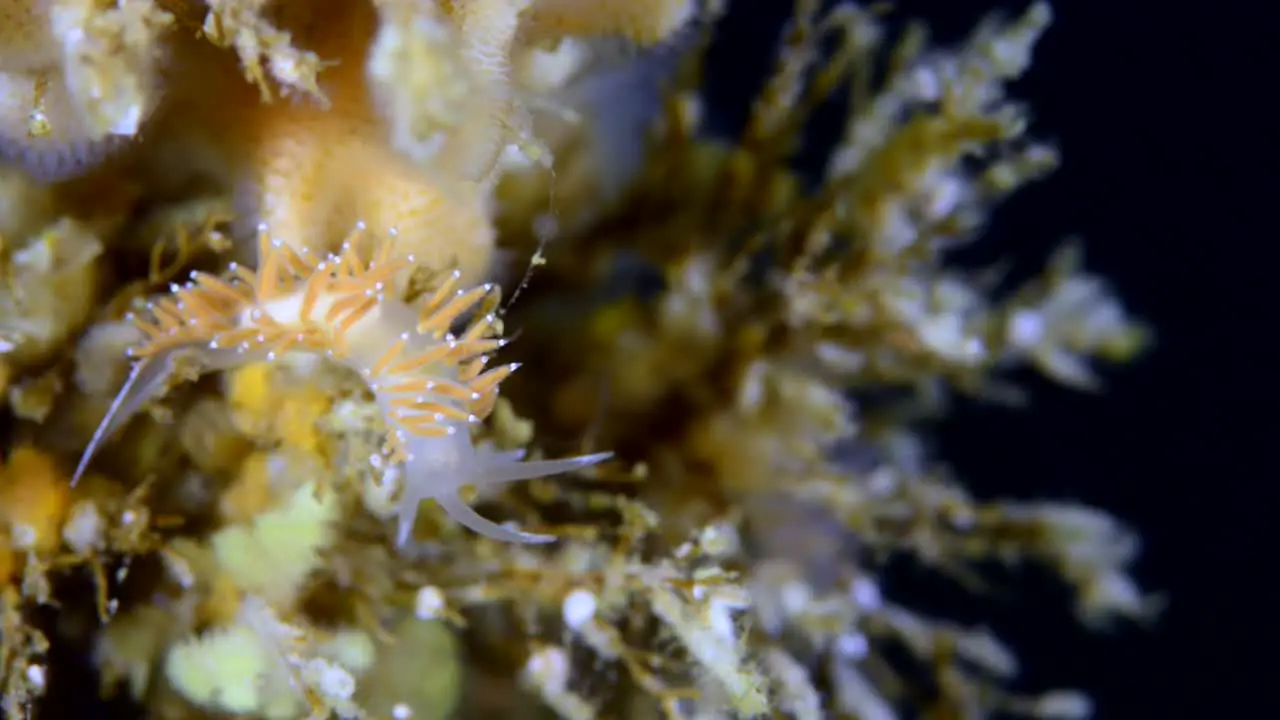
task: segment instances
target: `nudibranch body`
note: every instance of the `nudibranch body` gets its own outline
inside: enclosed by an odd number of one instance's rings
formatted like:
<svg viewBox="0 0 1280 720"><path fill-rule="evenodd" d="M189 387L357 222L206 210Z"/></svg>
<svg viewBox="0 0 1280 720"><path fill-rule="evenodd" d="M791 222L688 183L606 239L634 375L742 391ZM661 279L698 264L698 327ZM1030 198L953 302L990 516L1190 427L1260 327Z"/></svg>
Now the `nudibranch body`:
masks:
<svg viewBox="0 0 1280 720"><path fill-rule="evenodd" d="M398 507L398 544L408 542L420 501L434 498L453 519L479 533L500 540L529 543L552 541L553 537L514 530L483 518L457 496L464 485L480 487L570 472L605 460L611 453L599 453L556 460L524 461L522 452L493 452L474 446L469 428L492 412L500 382L516 369L512 364L485 369L490 355L504 344L496 328L497 289L492 284L460 289L456 272L415 308L398 297L395 278L413 267L413 258L393 256L391 239L375 242L368 260L361 254L363 227L344 242L340 253L319 260L274 239L263 227L259 238L261 265L257 272L233 264L226 277L194 272L190 281L149 304L147 312L132 319L145 338L132 352L137 362L82 457L73 482L79 478L102 443L148 402L162 394L176 374L221 370L294 352L318 353L359 372L373 393L388 430L388 442L376 463L386 458L403 466L403 480Z"/></svg>

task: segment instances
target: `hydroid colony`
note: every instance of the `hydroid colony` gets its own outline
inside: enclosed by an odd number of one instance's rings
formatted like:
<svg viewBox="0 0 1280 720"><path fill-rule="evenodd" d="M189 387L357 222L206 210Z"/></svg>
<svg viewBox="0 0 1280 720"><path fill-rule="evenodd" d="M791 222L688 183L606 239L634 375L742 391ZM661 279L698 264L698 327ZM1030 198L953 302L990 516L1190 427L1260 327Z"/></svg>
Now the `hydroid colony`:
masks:
<svg viewBox="0 0 1280 720"><path fill-rule="evenodd" d="M721 144L701 136L696 63L723 7L684 0L374 0L317 6L304 0L2 0L0 13L0 259L0 379L14 427L0 481L0 667L7 716L60 712L57 688L83 681L61 657L88 657L113 711L157 717L714 717L1083 716L1089 705L1074 691L1022 696L1002 690L1017 662L990 634L919 614L880 590L885 558L911 556L954 578L971 579L986 559L1046 564L1074 588L1084 620L1147 616L1154 606L1124 573L1137 544L1119 523L1092 509L1043 502L977 503L921 453L910 422L948 389L994 397L1008 393L997 373L1024 362L1069 385L1092 384L1087 358L1128 359L1146 335L1070 249L1038 281L1001 297L945 263L947 249L975 236L994 202L1053 167L1054 149L1025 136L1025 110L1005 98L1005 84L1022 73L1051 13L1039 3L1015 20L989 20L957 48L930 48L917 28L892 41L875 11L801 0L743 138ZM853 108L818 189L806 190L787 164L812 109L847 89ZM509 315L498 284L519 279L507 258L528 258L533 283L508 282Z"/></svg>

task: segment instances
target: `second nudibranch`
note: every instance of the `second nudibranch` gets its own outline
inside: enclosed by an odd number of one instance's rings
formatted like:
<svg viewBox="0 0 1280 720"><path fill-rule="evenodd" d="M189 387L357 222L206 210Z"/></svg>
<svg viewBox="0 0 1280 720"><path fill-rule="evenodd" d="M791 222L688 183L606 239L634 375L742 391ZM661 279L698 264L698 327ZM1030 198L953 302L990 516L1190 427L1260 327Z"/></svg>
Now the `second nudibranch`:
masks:
<svg viewBox="0 0 1280 720"><path fill-rule="evenodd" d="M339 253L319 260L273 239L264 227L260 233L259 270L233 265L224 277L194 272L190 281L149 304L146 312L132 318L145 339L131 351L137 363L87 447L72 482L77 481L102 443L147 403L159 397L178 374L224 370L250 362L272 360L294 351L321 354L354 370L364 378L383 415L389 436L383 454L370 461L381 463L385 457L402 466L396 543L403 546L409 540L421 501L435 499L452 519L483 535L504 541L534 543L553 541L553 536L522 532L483 518L458 496L467 484L479 488L579 470L607 459L612 453L598 453L556 460L524 461L522 451L497 452L475 447L470 428L490 414L498 395L498 384L517 368L513 363L485 369L490 355L504 344L496 329L497 290L492 284L460 289L456 272L415 308L400 300L395 279L413 267L413 258L394 258L390 239L367 244L359 227ZM367 260L360 246L373 245Z"/></svg>

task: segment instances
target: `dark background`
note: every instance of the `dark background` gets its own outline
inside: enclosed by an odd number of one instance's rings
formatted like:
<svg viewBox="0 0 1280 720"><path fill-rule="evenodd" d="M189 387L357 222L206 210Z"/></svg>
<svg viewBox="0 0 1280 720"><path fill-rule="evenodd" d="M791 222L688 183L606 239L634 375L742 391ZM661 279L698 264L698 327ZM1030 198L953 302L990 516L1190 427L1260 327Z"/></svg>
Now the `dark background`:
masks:
<svg viewBox="0 0 1280 720"><path fill-rule="evenodd" d="M1147 587L1167 593L1170 605L1153 629L1126 628L1098 637L1074 626L1066 596L1049 582L1030 580L1017 596L979 603L917 587L903 590L911 602L988 623L1014 644L1023 661L1026 688L1081 687L1096 697L1098 718L1276 717L1279 670L1274 593L1275 464L1261 460L1276 443L1275 384L1280 277L1275 274L1275 210L1280 204L1276 169L1274 100L1280 27L1259 2L1177 3L1064 0L1053 3L1056 20L1037 48L1033 69L1012 91L1033 106L1035 135L1058 142L1065 162L1053 177L1023 191L999 210L981 252L1033 270L1065 235L1084 237L1088 267L1110 279L1133 312L1156 326L1155 348L1134 366L1106 373L1105 395L1082 395L1032 380L1032 405L1020 411L964 403L939 430L937 450L978 495L1076 499L1107 509L1136 526L1146 541L1138 575ZM714 51L708 79L712 125L720 133L735 133L791 8L787 0L738 0ZM896 3L894 16L927 19L938 41L961 39L993 7L1019 13L1028 3L939 0ZM821 157L822 119L803 161Z"/></svg>

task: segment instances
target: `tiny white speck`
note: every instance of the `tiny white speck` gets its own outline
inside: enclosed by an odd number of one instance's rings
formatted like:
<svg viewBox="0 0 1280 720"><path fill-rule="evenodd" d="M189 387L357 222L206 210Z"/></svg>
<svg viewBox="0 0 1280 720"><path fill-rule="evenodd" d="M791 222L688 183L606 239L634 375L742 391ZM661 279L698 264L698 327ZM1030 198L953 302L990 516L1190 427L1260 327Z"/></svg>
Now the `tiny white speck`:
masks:
<svg viewBox="0 0 1280 720"><path fill-rule="evenodd" d="M28 682L38 690L43 690L46 685L46 673L44 665L32 664L26 668L26 678Z"/></svg>
<svg viewBox="0 0 1280 720"><path fill-rule="evenodd" d="M853 580L850 587L850 594L855 603L861 608L867 610L875 610L881 606L882 598L880 588L875 581L867 577L858 577Z"/></svg>
<svg viewBox="0 0 1280 720"><path fill-rule="evenodd" d="M444 595L439 588L432 586L423 586L417 593L415 599L415 616L422 620L429 620L439 618L441 611L446 608Z"/></svg>
<svg viewBox="0 0 1280 720"><path fill-rule="evenodd" d="M846 659L859 660L865 657L869 650L869 644L866 637L859 633L842 635L836 640L835 649L838 654Z"/></svg>
<svg viewBox="0 0 1280 720"><path fill-rule="evenodd" d="M566 625L573 630L578 630L595 616L597 605L597 600L594 594L584 589L576 589L568 594L564 599L562 605L562 616Z"/></svg>

